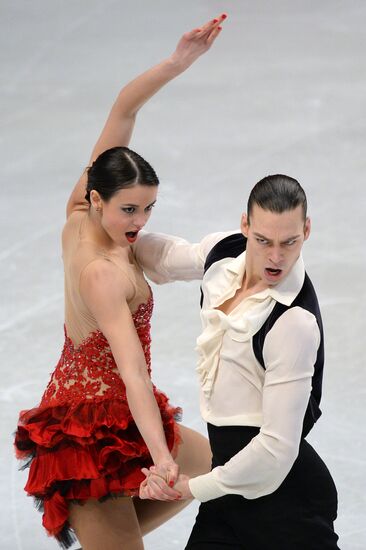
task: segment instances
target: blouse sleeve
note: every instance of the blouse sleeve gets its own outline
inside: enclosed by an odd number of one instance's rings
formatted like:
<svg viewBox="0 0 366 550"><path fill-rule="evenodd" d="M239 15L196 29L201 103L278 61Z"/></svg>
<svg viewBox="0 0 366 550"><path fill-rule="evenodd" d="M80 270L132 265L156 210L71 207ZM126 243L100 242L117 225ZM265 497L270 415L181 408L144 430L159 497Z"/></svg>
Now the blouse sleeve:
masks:
<svg viewBox="0 0 366 550"><path fill-rule="evenodd" d="M271 493L279 487L289 472L298 454L303 421L311 390L315 362L320 340L320 333L315 317L309 312L299 307L295 307L290 309L280 317L266 336L263 352L266 369L263 390L263 422L258 435L253 438L249 444L222 466L214 468L210 473L191 479L189 483L192 494L199 500L204 502L228 494L239 494L248 499L254 499Z"/></svg>
<svg viewBox="0 0 366 550"><path fill-rule="evenodd" d="M206 236L198 243L191 243L181 238L161 233L155 233L141 232L141 235L133 246L134 254L137 261L142 268L147 277L155 283L160 284L176 281L188 281L198 279L202 279L205 260L209 252L216 243L233 233L238 232L236 231L212 233Z"/></svg>

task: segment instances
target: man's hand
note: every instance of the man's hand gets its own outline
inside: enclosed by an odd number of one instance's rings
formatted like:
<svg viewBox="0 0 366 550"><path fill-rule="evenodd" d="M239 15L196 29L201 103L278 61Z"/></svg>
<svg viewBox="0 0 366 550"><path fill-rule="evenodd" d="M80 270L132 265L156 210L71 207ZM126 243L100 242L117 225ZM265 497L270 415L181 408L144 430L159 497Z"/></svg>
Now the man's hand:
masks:
<svg viewBox="0 0 366 550"><path fill-rule="evenodd" d="M178 480L174 486L174 489L178 491L181 495L181 500L193 499L194 498L190 490L189 485L189 479L190 479L187 475L181 474L180 474L178 478Z"/></svg>

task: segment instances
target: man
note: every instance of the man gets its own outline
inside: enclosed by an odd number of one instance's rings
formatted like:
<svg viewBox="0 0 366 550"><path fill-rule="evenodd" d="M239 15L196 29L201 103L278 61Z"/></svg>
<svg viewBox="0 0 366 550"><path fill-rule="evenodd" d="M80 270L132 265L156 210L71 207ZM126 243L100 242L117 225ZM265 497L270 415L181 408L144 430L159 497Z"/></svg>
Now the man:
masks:
<svg viewBox="0 0 366 550"><path fill-rule="evenodd" d="M184 499L195 497L202 503L186 549L311 550L338 549L333 525L337 512L337 492L326 466L305 438L319 416L324 356L322 323L315 291L304 269L301 250L310 233L306 196L299 182L287 176L276 175L266 177L255 185L249 197L247 213L242 216L241 227L242 234L232 235L220 241L207 256L202 287L203 296L202 313L203 331L197 342L199 355L198 371L201 385L201 413L206 421L213 455L212 472L190 479L182 474L175 488ZM141 492L143 497L170 499L171 495L156 471L149 474Z"/></svg>

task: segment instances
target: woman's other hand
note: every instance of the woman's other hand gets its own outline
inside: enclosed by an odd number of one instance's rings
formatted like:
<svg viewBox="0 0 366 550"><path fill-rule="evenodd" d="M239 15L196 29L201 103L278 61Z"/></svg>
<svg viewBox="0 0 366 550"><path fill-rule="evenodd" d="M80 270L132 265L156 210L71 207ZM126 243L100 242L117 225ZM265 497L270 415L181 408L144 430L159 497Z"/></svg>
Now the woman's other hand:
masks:
<svg viewBox="0 0 366 550"><path fill-rule="evenodd" d="M179 471L179 466L175 463L173 459L169 459L171 460L157 461L148 471L155 474L164 480L168 486L173 487L178 479Z"/></svg>
<svg viewBox="0 0 366 550"><path fill-rule="evenodd" d="M195 60L209 49L222 29L222 24L227 17L227 14L222 14L217 18L211 20L201 27L193 30L184 34L180 40L175 51L170 58L173 63L179 66L184 70L190 66Z"/></svg>
<svg viewBox="0 0 366 550"><path fill-rule="evenodd" d="M140 499L146 499L168 501L180 500L181 496L179 492L172 488L172 481L169 485L164 478L150 470L144 468L140 471L142 471L146 477L144 481L140 484L139 495Z"/></svg>

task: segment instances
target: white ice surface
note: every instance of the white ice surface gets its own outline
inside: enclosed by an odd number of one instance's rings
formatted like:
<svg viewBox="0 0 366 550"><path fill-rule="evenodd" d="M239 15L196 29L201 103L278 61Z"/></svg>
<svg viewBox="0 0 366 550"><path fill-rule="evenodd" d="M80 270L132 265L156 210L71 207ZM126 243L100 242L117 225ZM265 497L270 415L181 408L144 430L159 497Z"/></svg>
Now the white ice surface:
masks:
<svg viewBox="0 0 366 550"><path fill-rule="evenodd" d="M12 436L19 411L36 405L59 355L63 337L62 270L59 242L67 196L85 165L112 102L122 84L169 53L182 32L225 10L230 14L225 29L214 49L149 103L140 114L131 146L145 156L158 171L161 181L160 197L149 228L174 233L194 240L211 231L236 227L252 184L265 175L280 172L298 177L308 193L313 230L304 252L307 269L317 288L324 318L327 356L322 407L323 415L310 438L332 472L339 491L339 517L336 524L342 550L366 550L366 409L366 380L363 341L365 337L366 209L366 63L366 3L362 0L193 1L145 0L31 0L0 0L0 124L1 186L0 209L0 333L1 367L0 407L1 447L0 500L0 550L47 550L58 546L44 534L39 516L22 490L26 474L18 472L12 449ZM177 284L155 289L156 306L153 327L153 371L155 383L169 394L173 403L184 406L184 423L204 432L198 409L194 343L199 330L198 285ZM183 549L198 507L192 506L145 540L147 550Z"/></svg>

